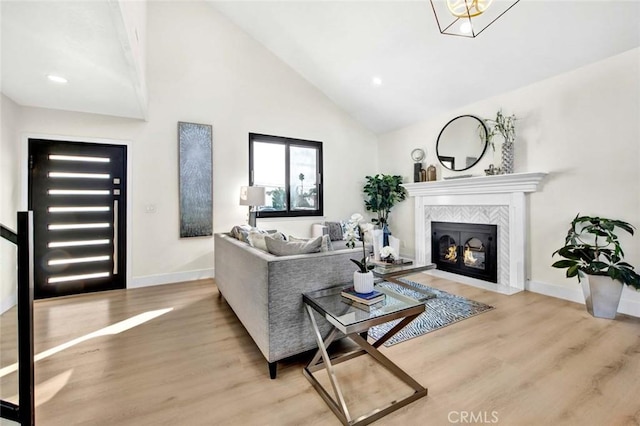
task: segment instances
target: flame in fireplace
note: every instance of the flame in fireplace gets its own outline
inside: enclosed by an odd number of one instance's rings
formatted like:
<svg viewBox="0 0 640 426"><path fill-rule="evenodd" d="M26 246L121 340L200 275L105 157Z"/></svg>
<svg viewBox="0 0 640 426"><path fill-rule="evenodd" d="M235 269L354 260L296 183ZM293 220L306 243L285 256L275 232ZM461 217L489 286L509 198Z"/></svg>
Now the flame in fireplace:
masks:
<svg viewBox="0 0 640 426"><path fill-rule="evenodd" d="M457 246L455 245L450 245L448 249L446 254L445 254L444 258L449 261L456 261L457 255Z"/></svg>
<svg viewBox="0 0 640 426"><path fill-rule="evenodd" d="M467 248L466 246L464 253L464 263L467 265L474 265L479 261L473 255L473 253L468 246Z"/></svg>

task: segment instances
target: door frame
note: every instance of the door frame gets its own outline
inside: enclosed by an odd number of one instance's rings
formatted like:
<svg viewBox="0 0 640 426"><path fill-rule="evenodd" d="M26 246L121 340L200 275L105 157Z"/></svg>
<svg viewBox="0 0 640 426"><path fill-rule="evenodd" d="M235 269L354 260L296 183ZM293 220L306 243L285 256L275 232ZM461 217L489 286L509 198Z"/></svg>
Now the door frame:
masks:
<svg viewBox="0 0 640 426"><path fill-rule="evenodd" d="M55 141L64 141L86 143L97 143L111 145L127 146L127 157L126 172L127 180L126 203L126 263L125 288L130 288L132 276L132 252L131 247L132 203L132 160L133 156L131 150L132 142L127 140L119 140L102 138L67 136L37 133L23 133L22 136L20 158L21 186L21 190L20 211L27 211L28 207L28 180L29 170L28 166L29 144L29 139L43 139Z"/></svg>

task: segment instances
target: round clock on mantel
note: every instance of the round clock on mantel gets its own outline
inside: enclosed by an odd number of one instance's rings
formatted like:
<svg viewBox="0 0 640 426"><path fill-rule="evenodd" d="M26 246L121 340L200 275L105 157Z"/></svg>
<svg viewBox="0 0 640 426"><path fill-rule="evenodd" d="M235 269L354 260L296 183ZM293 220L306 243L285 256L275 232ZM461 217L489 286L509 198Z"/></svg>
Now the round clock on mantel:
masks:
<svg viewBox="0 0 640 426"><path fill-rule="evenodd" d="M417 149L412 150L411 155L412 160L417 163L422 161L425 157L426 155L424 150L419 148L415 148Z"/></svg>

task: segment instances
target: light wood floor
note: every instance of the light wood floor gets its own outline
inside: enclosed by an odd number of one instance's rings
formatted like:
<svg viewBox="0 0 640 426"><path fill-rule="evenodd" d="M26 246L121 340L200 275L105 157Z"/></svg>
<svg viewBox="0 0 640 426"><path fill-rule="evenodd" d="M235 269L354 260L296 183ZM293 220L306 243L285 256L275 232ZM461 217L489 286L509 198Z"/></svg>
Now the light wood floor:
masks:
<svg viewBox="0 0 640 426"><path fill-rule="evenodd" d="M40 301L35 306L35 354L85 336L84 340L36 363L36 423L42 425L333 425L340 424L300 371L309 358L308 354L279 365L278 380L269 380L266 362L225 301L220 300L213 280L201 281ZM375 423L383 425L430 425L494 423L506 425L640 425L640 319L620 315L613 321L592 318L580 305L528 292L505 296L421 274L410 278L494 306L494 310L382 351L426 387L430 394ZM350 408L355 416L410 392L366 356L339 365L338 373ZM87 335L105 327L155 311L158 316L115 334ZM2 322L2 368L13 362L10 332L11 320ZM1 379L5 385L15 379L14 372Z"/></svg>

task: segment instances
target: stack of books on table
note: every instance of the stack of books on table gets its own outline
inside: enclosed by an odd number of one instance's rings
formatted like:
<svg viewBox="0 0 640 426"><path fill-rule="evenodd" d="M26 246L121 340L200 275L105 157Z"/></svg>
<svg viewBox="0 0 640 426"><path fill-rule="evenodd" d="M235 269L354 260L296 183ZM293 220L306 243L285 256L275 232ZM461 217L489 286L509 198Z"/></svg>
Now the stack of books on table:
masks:
<svg viewBox="0 0 640 426"><path fill-rule="evenodd" d="M382 292L375 290L369 293L357 293L353 287L349 287L341 292L341 295L347 303L364 310L369 311L374 308L380 307L385 299L385 296Z"/></svg>

